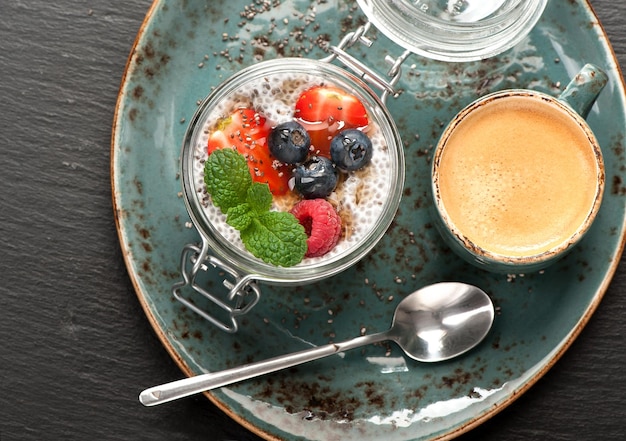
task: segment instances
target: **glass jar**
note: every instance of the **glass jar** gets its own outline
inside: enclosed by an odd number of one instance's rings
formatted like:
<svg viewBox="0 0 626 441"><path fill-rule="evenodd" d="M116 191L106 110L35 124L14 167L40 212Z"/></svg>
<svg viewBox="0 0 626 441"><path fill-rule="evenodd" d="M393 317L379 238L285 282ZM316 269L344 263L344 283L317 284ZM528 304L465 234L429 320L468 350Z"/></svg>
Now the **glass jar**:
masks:
<svg viewBox="0 0 626 441"><path fill-rule="evenodd" d="M395 216L403 191L405 171L402 142L394 121L382 101L362 79L327 61L296 58L287 58L267 61L246 68L219 85L200 105L189 124L184 140L181 158L181 176L187 210L195 227L201 235L202 246L189 245L185 248L182 265L184 281L174 286L174 295L183 303L226 331L237 331L237 316L242 315L258 301L260 294L257 282L286 285L309 283L338 274L358 261L372 249L384 234ZM374 143L374 155L370 164L364 168L365 176L361 180L373 180L368 184L361 184L367 191L376 193L375 203L370 203L368 197L360 198L360 205L352 207L353 214L367 221L364 229L357 224L353 232L354 238L341 240L337 247L340 251L331 250L326 256L305 259L295 266L285 267L272 265L253 256L232 235L237 232L226 224L211 202L204 188L203 162L207 147L208 128L221 118L231 113L222 103L247 99L241 91L266 87L269 93L286 88L281 82L301 91L313 86L327 84L340 88L354 96L365 106L370 122L370 134ZM197 276L208 269L206 262L228 275L231 279L224 282L230 292L225 296L210 292L195 281ZM189 285L226 311L229 318L221 320L183 295L180 288ZM267 118L276 122L276 116ZM276 113L286 113L279 108ZM290 100L284 99L287 106Z"/></svg>

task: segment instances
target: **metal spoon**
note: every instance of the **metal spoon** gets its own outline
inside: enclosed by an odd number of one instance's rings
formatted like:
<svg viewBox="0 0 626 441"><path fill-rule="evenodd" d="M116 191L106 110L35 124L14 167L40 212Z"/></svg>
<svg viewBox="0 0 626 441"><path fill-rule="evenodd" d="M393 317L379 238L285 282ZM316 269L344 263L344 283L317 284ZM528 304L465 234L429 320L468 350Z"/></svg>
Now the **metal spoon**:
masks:
<svg viewBox="0 0 626 441"><path fill-rule="evenodd" d="M358 337L342 343L334 343L222 371L204 374L164 384L147 389L139 395L140 402L146 406L152 406L290 367L362 346L387 340L396 342L410 358L423 362L434 362L446 360L467 352L482 341L490 329L494 319L494 307L488 295L478 288L467 284L451 282L444 282L425 287L414 292L402 300L397 306L391 327L388 331Z"/></svg>

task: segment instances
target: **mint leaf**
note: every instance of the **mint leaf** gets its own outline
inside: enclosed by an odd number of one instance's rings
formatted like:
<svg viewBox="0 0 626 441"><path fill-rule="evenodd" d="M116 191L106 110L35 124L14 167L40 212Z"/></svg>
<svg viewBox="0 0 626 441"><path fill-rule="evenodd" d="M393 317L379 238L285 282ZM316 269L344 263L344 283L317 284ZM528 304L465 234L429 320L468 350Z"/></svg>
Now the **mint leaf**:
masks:
<svg viewBox="0 0 626 441"><path fill-rule="evenodd" d="M241 238L247 250L256 257L268 263L284 267L293 266L302 260L307 250L307 236L304 228L291 213L270 211L272 203L272 195L267 184L253 182L245 156L232 149L220 149L211 153L205 164L205 184L214 204L226 215L226 222L234 228L240 231Z"/></svg>
<svg viewBox="0 0 626 441"><path fill-rule="evenodd" d="M231 208L239 205L246 200L246 196L249 189L252 185L252 180L245 157L234 150L230 149L219 149L210 154L205 164L205 183L215 205L225 213Z"/></svg>
<svg viewBox="0 0 626 441"><path fill-rule="evenodd" d="M254 256L274 265L286 267L292 266L300 262L307 250L307 237L304 228L292 214L284 212L267 212L254 218L248 228L241 232L241 238L245 246Z"/></svg>
<svg viewBox="0 0 626 441"><path fill-rule="evenodd" d="M248 203L244 203L230 208L227 211L227 217L226 222L237 230L241 231L247 228L251 223L255 213L251 213L251 208Z"/></svg>
<svg viewBox="0 0 626 441"><path fill-rule="evenodd" d="M255 181L248 190L247 195L247 201L251 209L260 214L269 211L271 207L272 201L272 195L267 184L262 184Z"/></svg>

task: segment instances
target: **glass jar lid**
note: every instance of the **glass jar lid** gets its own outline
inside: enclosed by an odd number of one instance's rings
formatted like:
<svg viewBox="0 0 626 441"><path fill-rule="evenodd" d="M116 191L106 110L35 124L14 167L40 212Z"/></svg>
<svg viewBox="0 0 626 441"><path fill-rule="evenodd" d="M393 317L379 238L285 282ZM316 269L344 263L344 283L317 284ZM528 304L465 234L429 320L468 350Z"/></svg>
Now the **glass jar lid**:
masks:
<svg viewBox="0 0 626 441"><path fill-rule="evenodd" d="M357 0L360 7L374 25L389 38L402 47L425 57L443 61L456 62L479 60L496 55L514 46L527 36L541 16L547 4L547 0Z"/></svg>

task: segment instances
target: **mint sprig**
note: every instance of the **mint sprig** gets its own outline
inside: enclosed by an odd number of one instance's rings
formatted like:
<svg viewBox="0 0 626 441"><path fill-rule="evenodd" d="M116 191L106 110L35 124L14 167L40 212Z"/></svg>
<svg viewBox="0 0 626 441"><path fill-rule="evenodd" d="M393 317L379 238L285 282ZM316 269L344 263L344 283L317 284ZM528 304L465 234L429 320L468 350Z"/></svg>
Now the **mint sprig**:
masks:
<svg viewBox="0 0 626 441"><path fill-rule="evenodd" d="M272 195L267 184L263 184L253 181L244 156L233 149L220 149L211 153L205 164L204 175L205 184L214 204L226 215L226 222L238 231L247 250L256 257L270 264L286 267L293 266L302 260L307 249L307 237L304 228L291 213L271 211Z"/></svg>

